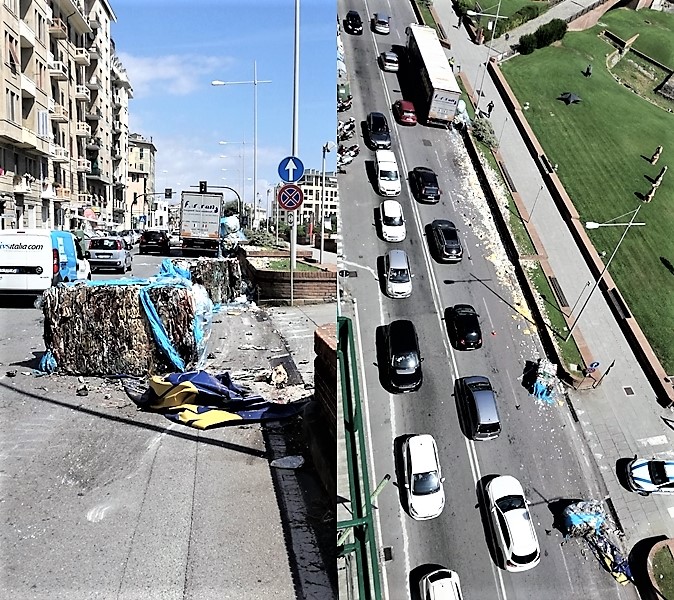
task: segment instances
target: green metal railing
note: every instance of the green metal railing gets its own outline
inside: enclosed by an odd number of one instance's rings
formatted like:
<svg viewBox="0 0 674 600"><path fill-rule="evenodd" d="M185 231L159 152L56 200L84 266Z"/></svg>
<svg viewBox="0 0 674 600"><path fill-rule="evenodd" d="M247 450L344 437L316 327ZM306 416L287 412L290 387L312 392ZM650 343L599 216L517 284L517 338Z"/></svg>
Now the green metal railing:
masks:
<svg viewBox="0 0 674 600"><path fill-rule="evenodd" d="M359 600L381 600L381 587L378 556L372 512L372 501L368 471L359 382L352 322L349 318L337 316L337 356L340 374L348 477L353 518L337 522L338 536L338 556L343 557L353 553L355 559ZM346 540L351 534L353 541L345 544ZM380 485L375 493L379 492L384 485Z"/></svg>

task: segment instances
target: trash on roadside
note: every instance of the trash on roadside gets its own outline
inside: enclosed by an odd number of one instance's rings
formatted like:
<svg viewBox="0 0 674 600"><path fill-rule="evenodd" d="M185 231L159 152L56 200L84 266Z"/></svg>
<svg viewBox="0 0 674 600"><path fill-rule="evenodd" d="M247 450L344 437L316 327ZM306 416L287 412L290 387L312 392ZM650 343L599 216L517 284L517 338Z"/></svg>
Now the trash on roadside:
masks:
<svg viewBox="0 0 674 600"><path fill-rule="evenodd" d="M192 259L186 258L166 259L163 264L168 261L178 268L188 272L192 282L197 282L205 287L212 302L217 305L232 302L241 294L242 277L239 259L233 258L214 258L201 257Z"/></svg>
<svg viewBox="0 0 674 600"><path fill-rule="evenodd" d="M77 387L76 394L78 396L87 396L89 392L87 384L83 384Z"/></svg>
<svg viewBox="0 0 674 600"><path fill-rule="evenodd" d="M278 388L284 387L288 382L288 374L284 367L279 364L271 370L269 381L270 384Z"/></svg>
<svg viewBox="0 0 674 600"><path fill-rule="evenodd" d="M268 401L258 394L250 393L242 386L235 384L228 372L214 375L202 370L179 373L172 373L162 376L157 375L150 377L144 390L141 392L142 383L136 378L123 379L122 383L128 396L135 402L140 409L161 413L170 420L199 429L206 429L229 425L238 425L248 422L261 422L281 420L295 416L304 408L306 401L297 401L285 404Z"/></svg>
<svg viewBox="0 0 674 600"><path fill-rule="evenodd" d="M296 469L302 467L305 461L303 457L298 455L293 455L291 456L287 456L277 459L272 460L270 464L271 466L276 468L291 469Z"/></svg>
<svg viewBox="0 0 674 600"><path fill-rule="evenodd" d="M538 399L548 404L554 404L554 396L558 385L557 374L557 365L545 358L538 358L537 377L533 385L532 395Z"/></svg>
<svg viewBox="0 0 674 600"><path fill-rule="evenodd" d="M9 370L11 371L7 371L6 374L7 377L15 377L17 374L17 370Z"/></svg>

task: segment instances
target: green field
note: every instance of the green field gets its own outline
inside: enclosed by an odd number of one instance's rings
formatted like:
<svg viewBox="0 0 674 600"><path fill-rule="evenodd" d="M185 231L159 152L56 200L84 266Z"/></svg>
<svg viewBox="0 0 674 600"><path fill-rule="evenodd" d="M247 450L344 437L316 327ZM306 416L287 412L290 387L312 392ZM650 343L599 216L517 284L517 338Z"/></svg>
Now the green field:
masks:
<svg viewBox="0 0 674 600"><path fill-rule="evenodd" d="M638 48L657 48L657 59L674 67L674 15L642 10L619 9L605 14L598 26L584 32L568 33L558 46L537 50L531 55L517 57L504 63L502 70L521 104L530 103L526 116L552 164L558 164L558 173L583 221L606 222L641 207L638 220L648 223L643 227L634 227L627 235L610 267L611 274L668 373L674 373L674 343L670 340L674 326L674 168L668 172L652 203L643 204L638 194L645 194L663 165L674 167L674 114L655 106L614 80L606 65L606 57L614 49L597 35L604 27L626 38L640 31ZM623 231L623 227L603 227L588 232L598 251L611 255ZM581 103L567 106L556 98L563 92L573 92L581 97ZM664 150L658 164L653 166L647 161L659 144ZM587 78L581 75L589 63L593 65L593 76ZM629 215L616 221L629 221Z"/></svg>

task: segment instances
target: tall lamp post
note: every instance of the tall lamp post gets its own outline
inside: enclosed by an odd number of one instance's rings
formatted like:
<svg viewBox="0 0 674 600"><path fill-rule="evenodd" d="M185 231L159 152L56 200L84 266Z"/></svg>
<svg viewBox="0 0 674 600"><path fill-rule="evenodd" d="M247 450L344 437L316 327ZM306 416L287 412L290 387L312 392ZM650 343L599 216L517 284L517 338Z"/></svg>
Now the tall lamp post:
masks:
<svg viewBox="0 0 674 600"><path fill-rule="evenodd" d="M254 77L252 81L231 81L213 80L210 85L217 86L251 84L253 85L254 93L254 138L253 143L254 147L253 170L253 202L254 204L257 197L257 114L258 116L257 87L259 83L271 83L271 80L258 80L257 75L257 70L256 61L254 61Z"/></svg>
<svg viewBox="0 0 674 600"><path fill-rule="evenodd" d="M321 222L320 232L321 236L320 243L319 264L323 265L324 255L324 244L325 222L325 188L326 166L326 154L331 151L331 149L336 147L336 143L332 141L327 141L322 148L322 175L321 194L320 217L320 224Z"/></svg>
<svg viewBox="0 0 674 600"><path fill-rule="evenodd" d="M566 338L565 337L564 342L569 340L594 292L603 278L625 237L632 226L641 225L645 225L645 223L636 223L635 220L642 205L641 204L633 211L631 211L604 223L598 223L590 221L585 224L587 229L596 229L600 227L611 226L624 226L625 229L612 254L599 275L573 323ZM616 223L614 221L632 213L631 220L627 223Z"/></svg>
<svg viewBox="0 0 674 600"><path fill-rule="evenodd" d="M238 155L241 160L241 167L240 171L241 179L241 189L242 203L241 209L239 214L241 218L242 210L245 205L245 183L246 179L245 174L245 147L247 142L244 140L240 142L221 141L217 142L221 145L241 145L242 147L240 154ZM220 158L229 158L229 156L225 155L220 155Z"/></svg>
<svg viewBox="0 0 674 600"><path fill-rule="evenodd" d="M480 88L478 92L478 96L475 107L475 112L477 113L480 101L483 91L483 86L486 73L488 69L489 59L490 61L493 46L494 36L499 18L507 18L507 16L500 16L501 0L499 0L497 7L497 11L495 15L468 10L466 14L470 16L485 16L495 19L492 34L488 48L487 60L485 64L485 68L480 85Z"/></svg>

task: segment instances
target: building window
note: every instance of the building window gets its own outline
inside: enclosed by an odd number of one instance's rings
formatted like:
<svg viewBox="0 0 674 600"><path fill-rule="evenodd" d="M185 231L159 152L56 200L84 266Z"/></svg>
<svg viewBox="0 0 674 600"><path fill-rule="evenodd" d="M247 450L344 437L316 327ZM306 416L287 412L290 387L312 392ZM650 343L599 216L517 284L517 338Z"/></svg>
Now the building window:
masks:
<svg viewBox="0 0 674 600"><path fill-rule="evenodd" d="M6 91L6 104L7 118L10 122L18 123L17 119L18 109L18 95L8 89Z"/></svg>
<svg viewBox="0 0 674 600"><path fill-rule="evenodd" d="M9 32L5 32L5 52L6 64L8 64L13 71L15 71L20 68L20 61L18 57L18 43L16 39Z"/></svg>

